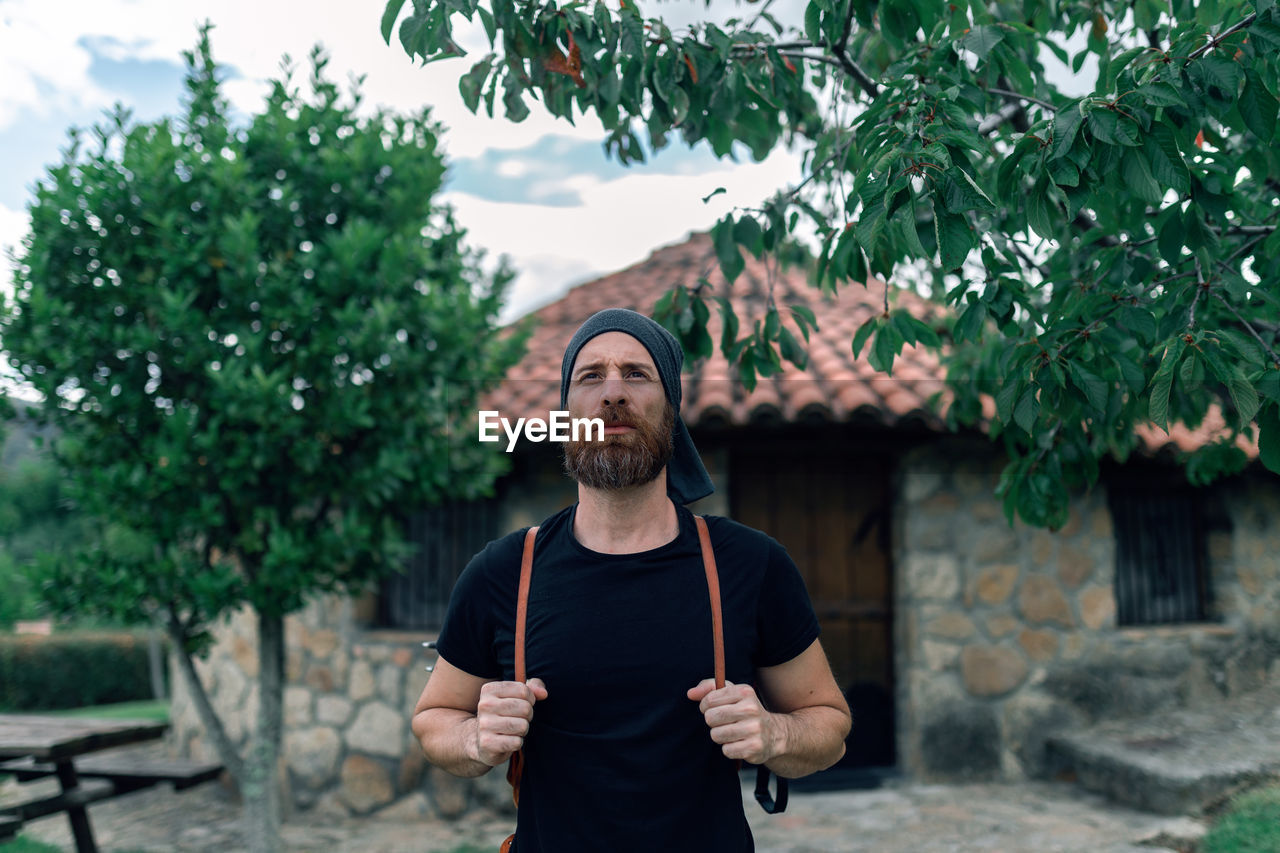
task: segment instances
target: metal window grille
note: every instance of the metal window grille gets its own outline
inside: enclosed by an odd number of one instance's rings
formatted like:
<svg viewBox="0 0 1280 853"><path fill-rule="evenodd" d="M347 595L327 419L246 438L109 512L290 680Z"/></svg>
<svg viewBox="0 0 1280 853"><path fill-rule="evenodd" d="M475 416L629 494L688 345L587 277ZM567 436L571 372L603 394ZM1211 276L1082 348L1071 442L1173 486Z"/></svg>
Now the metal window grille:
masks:
<svg viewBox="0 0 1280 853"><path fill-rule="evenodd" d="M1116 541L1115 595L1117 604L1117 620L1120 625L1146 625L1203 621L1205 617L1205 536L1200 500L1192 489L1146 488L1122 487L1109 490Z"/></svg>
<svg viewBox="0 0 1280 853"><path fill-rule="evenodd" d="M385 578L380 587L378 599L378 621L380 627L411 630L434 630L442 626L452 588L469 560L493 538L496 520L494 501L475 501L444 504L410 516L408 536L417 549L407 561L403 571Z"/></svg>

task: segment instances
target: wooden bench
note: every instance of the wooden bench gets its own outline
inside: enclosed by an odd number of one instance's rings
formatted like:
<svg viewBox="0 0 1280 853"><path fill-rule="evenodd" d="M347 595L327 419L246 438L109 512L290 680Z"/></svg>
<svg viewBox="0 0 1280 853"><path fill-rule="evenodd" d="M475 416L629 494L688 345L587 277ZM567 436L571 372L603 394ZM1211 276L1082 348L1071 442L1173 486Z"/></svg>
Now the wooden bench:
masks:
<svg viewBox="0 0 1280 853"><path fill-rule="evenodd" d="M20 818L16 817L0 815L0 842L8 841L14 838L21 829L23 822Z"/></svg>
<svg viewBox="0 0 1280 853"><path fill-rule="evenodd" d="M76 773L87 779L104 779L113 783L117 794L153 786L163 782L171 783L175 790L182 790L217 778L223 770L222 765L216 763L157 759L144 759L128 756L100 756L83 757L75 761ZM14 775L20 783L55 775L56 771L54 764L25 758L0 763L0 772Z"/></svg>

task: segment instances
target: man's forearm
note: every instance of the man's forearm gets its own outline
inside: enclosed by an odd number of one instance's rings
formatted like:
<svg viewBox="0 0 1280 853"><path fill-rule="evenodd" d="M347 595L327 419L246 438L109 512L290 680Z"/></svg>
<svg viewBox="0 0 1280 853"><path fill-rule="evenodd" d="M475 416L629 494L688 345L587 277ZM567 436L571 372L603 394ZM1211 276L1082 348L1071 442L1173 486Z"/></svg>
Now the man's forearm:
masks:
<svg viewBox="0 0 1280 853"><path fill-rule="evenodd" d="M780 777L798 778L830 767L843 757L845 750L844 742L851 728L851 717L843 710L825 706L814 706L787 713L773 715L781 735L780 752L766 762L766 766Z"/></svg>
<svg viewBox="0 0 1280 853"><path fill-rule="evenodd" d="M429 762L456 776L470 778L482 776L493 768L472 756L467 744L476 742L476 715L450 708L433 708L421 712L412 719L412 727Z"/></svg>

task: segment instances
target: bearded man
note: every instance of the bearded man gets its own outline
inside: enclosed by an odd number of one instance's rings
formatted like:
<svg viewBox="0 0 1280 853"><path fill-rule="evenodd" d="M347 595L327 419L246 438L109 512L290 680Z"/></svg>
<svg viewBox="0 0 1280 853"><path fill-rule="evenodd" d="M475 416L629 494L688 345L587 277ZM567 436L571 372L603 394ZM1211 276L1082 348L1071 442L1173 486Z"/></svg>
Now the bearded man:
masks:
<svg viewBox="0 0 1280 853"><path fill-rule="evenodd" d="M455 587L437 646L440 657L414 712L413 728L429 761L460 777L481 776L522 749L524 761L514 845L518 853L753 851L736 768L739 761L765 765L780 776L794 778L829 767L841 757L852 719L818 640L818 624L797 568L775 539L725 518L706 518L719 572L727 682L718 690L712 678L711 608L695 519L685 505L714 490L680 415L682 353L677 340L657 323L633 311L610 309L594 315L572 336L562 362L561 405L574 417L600 417L605 423L603 440L566 443L564 468L578 483L578 502L545 520L536 535L525 644L528 680L514 681L516 605L524 529L491 543L469 563Z"/></svg>

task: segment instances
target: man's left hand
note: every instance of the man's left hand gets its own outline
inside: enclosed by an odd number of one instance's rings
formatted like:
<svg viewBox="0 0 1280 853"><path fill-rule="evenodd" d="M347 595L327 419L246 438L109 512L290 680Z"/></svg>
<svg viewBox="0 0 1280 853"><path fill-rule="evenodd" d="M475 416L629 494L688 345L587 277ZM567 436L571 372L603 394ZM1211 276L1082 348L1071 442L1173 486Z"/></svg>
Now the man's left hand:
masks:
<svg viewBox="0 0 1280 853"><path fill-rule="evenodd" d="M712 741L721 745L723 754L729 759L739 759L758 765L765 763L783 752L783 727L777 717L765 709L752 685L727 682L724 688L716 689L714 679L706 679L687 692L688 699L697 702L711 733Z"/></svg>

